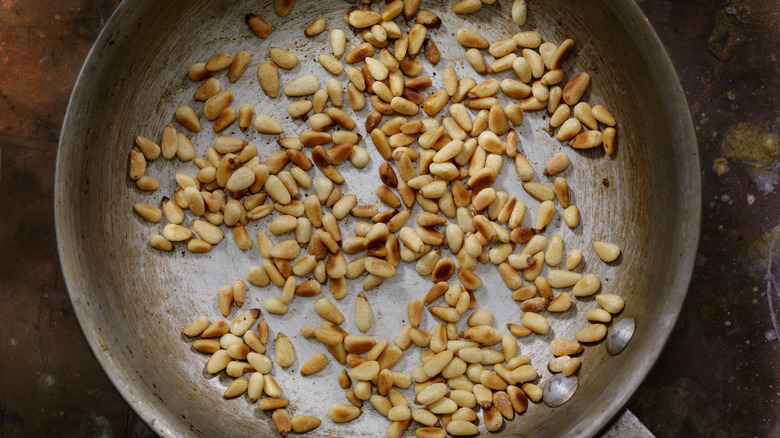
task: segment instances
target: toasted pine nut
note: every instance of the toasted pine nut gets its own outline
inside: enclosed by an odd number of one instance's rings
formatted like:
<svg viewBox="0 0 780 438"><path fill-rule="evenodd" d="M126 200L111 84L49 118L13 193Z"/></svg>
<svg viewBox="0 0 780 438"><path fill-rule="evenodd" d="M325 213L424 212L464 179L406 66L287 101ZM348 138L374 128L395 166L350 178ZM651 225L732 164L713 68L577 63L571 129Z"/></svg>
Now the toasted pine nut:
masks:
<svg viewBox="0 0 780 438"><path fill-rule="evenodd" d="M296 433L305 433L315 429L319 427L321 423L320 419L316 417L307 415L294 415L291 420L291 430Z"/></svg>
<svg viewBox="0 0 780 438"><path fill-rule="evenodd" d="M611 127L614 127L616 123L614 116L611 113L605 106L601 105L596 105L591 108L591 112L595 119L604 124Z"/></svg>
<svg viewBox="0 0 780 438"><path fill-rule="evenodd" d="M323 17L319 17L307 26L304 31L304 34L309 37L317 35L325 30L327 24L327 20Z"/></svg>
<svg viewBox="0 0 780 438"><path fill-rule="evenodd" d="M575 228L579 225L580 217L579 211L577 206L572 204L565 208L562 213L562 217L565 223L571 228Z"/></svg>
<svg viewBox="0 0 780 438"><path fill-rule="evenodd" d="M561 293L547 306L547 310L551 312L563 312L569 309L572 303L571 296L567 293ZM542 278L541 276L537 278Z"/></svg>
<svg viewBox="0 0 780 438"><path fill-rule="evenodd" d="M570 271L556 270L550 270L547 275L548 280L551 286L555 288L562 288L574 286L582 279L582 275L578 273Z"/></svg>
<svg viewBox="0 0 780 438"><path fill-rule="evenodd" d="M203 112L205 117L209 120L216 120L220 113L230 105L233 99L233 94L228 91L220 91L205 101Z"/></svg>
<svg viewBox="0 0 780 438"><path fill-rule="evenodd" d="M344 69L343 65L339 62L337 58L326 54L320 54L318 58L319 63L327 70L334 75L338 75L342 73Z"/></svg>
<svg viewBox="0 0 780 438"><path fill-rule="evenodd" d="M178 108L175 113L175 117L178 122L188 129L193 132L199 132L201 128L200 123L197 116L192 108L186 105L183 105Z"/></svg>
<svg viewBox="0 0 780 438"><path fill-rule="evenodd" d="M529 182L524 182L523 185L524 190L532 196L540 201L549 201L553 200L555 196L553 188L545 184L541 183Z"/></svg>
<svg viewBox="0 0 780 438"><path fill-rule="evenodd" d="M275 351L277 363L284 368L289 367L295 360L295 352L292 343L288 337L280 332L277 335L275 342Z"/></svg>
<svg viewBox="0 0 780 438"><path fill-rule="evenodd" d="M340 29L333 29L330 33L330 37L329 37L332 50L334 56L339 60L344 53L346 45L346 35L344 31Z"/></svg>
<svg viewBox="0 0 780 438"><path fill-rule="evenodd" d="M270 313L275 314L281 315L287 313L288 307L286 303L280 299L276 297L270 297L265 300L264 305L265 310Z"/></svg>
<svg viewBox="0 0 780 438"><path fill-rule="evenodd" d="M336 403L331 406L329 410L328 414L331 420L336 423L343 423L351 421L358 417L362 414L362 410L354 405L343 403Z"/></svg>
<svg viewBox="0 0 780 438"><path fill-rule="evenodd" d="M440 90L425 99L423 103L423 109L427 115L431 116L437 114L444 106L449 100L449 96L445 90Z"/></svg>
<svg viewBox="0 0 780 438"><path fill-rule="evenodd" d="M546 319L542 316L536 313L531 312L527 312L522 315L520 320L523 325L532 331L536 333L544 335L549 331L549 324Z"/></svg>
<svg viewBox="0 0 780 438"><path fill-rule="evenodd" d="M465 56L466 59L475 71L481 75L485 75L488 71L488 69L484 58L482 54L479 50L473 48L466 51Z"/></svg>
<svg viewBox="0 0 780 438"><path fill-rule="evenodd" d="M550 342L550 349L551 353L555 356L570 356L580 352L584 349L578 342L562 338L558 338Z"/></svg>
<svg viewBox="0 0 780 438"><path fill-rule="evenodd" d="M597 241L593 243L593 247L595 251L601 260L607 263L615 261L620 255L620 249L617 245L610 243Z"/></svg>
<svg viewBox="0 0 780 438"><path fill-rule="evenodd" d="M265 392L268 397L277 398L282 395L282 391L278 384L272 376L268 374L264 374L263 392Z"/></svg>
<svg viewBox="0 0 780 438"><path fill-rule="evenodd" d="M606 335L607 331L606 326L602 324L596 323L588 326L579 330L575 334L575 339L580 342L586 343L590 343L597 342L603 339Z"/></svg>
<svg viewBox="0 0 780 438"><path fill-rule="evenodd" d="M349 14L349 24L357 28L366 28L378 23L382 20L382 16L377 12L372 11L356 10Z"/></svg>
<svg viewBox="0 0 780 438"><path fill-rule="evenodd" d="M590 82L590 76L585 72L581 72L570 80L563 89L563 93L562 96L564 101L571 106L575 105L581 98L585 92Z"/></svg>
<svg viewBox="0 0 780 438"><path fill-rule="evenodd" d="M623 299L619 296L612 294L598 294L595 298L599 305L605 310L612 314L616 314L623 310L625 304Z"/></svg>
<svg viewBox="0 0 780 438"><path fill-rule="evenodd" d="M318 90L320 89L320 82L314 75L304 75L294 79L285 86L284 91L285 95L292 97L303 96L314 94Z"/></svg>
<svg viewBox="0 0 780 438"><path fill-rule="evenodd" d="M470 422L461 420L453 420L446 426L446 432L454 436L462 436L475 435L478 433L478 429L476 425Z"/></svg>
<svg viewBox="0 0 780 438"><path fill-rule="evenodd" d="M572 290L573 295L577 297L583 297L592 295L596 293L600 287L600 281L595 274L590 273L583 276L577 282L574 286Z"/></svg>
<svg viewBox="0 0 780 438"><path fill-rule="evenodd" d="M464 27L462 27L457 30L456 35L456 39L462 46L472 48L483 49L487 49L490 45L485 38L475 31Z"/></svg>
<svg viewBox="0 0 780 438"><path fill-rule="evenodd" d="M300 372L302 376L307 376L318 372L322 370L326 366L328 361L327 356L323 353L319 352L310 357L302 366Z"/></svg>
<svg viewBox="0 0 780 438"><path fill-rule="evenodd" d="M266 134L280 134L284 131L280 124L270 117L265 115L257 115L254 121L253 125L258 132Z"/></svg>
<svg viewBox="0 0 780 438"><path fill-rule="evenodd" d="M512 6L511 12L514 23L519 26L523 26L526 22L527 14L527 8L525 0L514 0Z"/></svg>
<svg viewBox="0 0 780 438"><path fill-rule="evenodd" d="M370 43L365 42L358 45L348 52L345 58L345 61L350 64L353 64L365 60L365 58L373 56L375 52L374 48Z"/></svg>
<svg viewBox="0 0 780 438"><path fill-rule="evenodd" d="M416 115L420 109L417 105L405 98L397 96L392 98L391 103L390 101L391 106L396 112L407 115Z"/></svg>
<svg viewBox="0 0 780 438"><path fill-rule="evenodd" d="M345 320L343 315L334 304L325 298L318 299L315 304L315 311L323 318L335 324L340 325Z"/></svg>

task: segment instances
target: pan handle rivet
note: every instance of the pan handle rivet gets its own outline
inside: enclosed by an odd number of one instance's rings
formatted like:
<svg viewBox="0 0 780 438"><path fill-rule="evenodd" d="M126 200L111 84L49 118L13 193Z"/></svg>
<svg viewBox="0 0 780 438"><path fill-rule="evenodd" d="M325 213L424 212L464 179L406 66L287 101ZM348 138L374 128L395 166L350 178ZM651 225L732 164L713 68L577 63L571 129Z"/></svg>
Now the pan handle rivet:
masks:
<svg viewBox="0 0 780 438"><path fill-rule="evenodd" d="M578 387L578 378L575 376L569 376L567 377L562 374L556 374L544 382L542 386L543 392L543 400L546 405L550 407L557 407L566 403L574 394Z"/></svg>
<svg viewBox="0 0 780 438"><path fill-rule="evenodd" d="M622 352L628 344L632 338L635 330L636 323L633 318L624 318L614 324L609 333L606 340L606 348L609 354L614 356Z"/></svg>

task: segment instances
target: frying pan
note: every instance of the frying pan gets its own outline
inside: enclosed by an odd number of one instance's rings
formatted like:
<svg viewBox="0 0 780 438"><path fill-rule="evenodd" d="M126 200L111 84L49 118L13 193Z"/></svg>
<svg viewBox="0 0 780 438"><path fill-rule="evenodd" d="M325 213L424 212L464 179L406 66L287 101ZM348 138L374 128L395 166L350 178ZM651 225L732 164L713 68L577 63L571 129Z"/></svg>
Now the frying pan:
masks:
<svg viewBox="0 0 780 438"><path fill-rule="evenodd" d="M140 192L127 175L127 157L136 134L157 140L178 106L188 104L201 111L192 96L198 85L187 77L187 68L220 52L248 51L252 64L238 83L230 84L223 73L217 77L235 96L234 107L246 102L282 123L286 136L302 132L308 125L287 116L288 97L270 100L260 91L254 71L272 46L293 50L301 60L293 70L280 72L282 86L300 74L313 73L323 81L331 75L315 62L317 54L330 52L327 32L308 39L302 30L319 15L328 18L328 29L347 29L347 50L362 41L341 19L348 2L298 0L289 16L276 17L271 2L134 0L122 2L98 38L76 82L62 130L56 177L56 221L59 252L65 279L76 314L96 358L132 408L161 436L239 436L276 434L271 418L246 399L226 400L221 397L230 379L223 375L210 376L203 370L208 357L193 350L180 330L202 313L212 321L220 319L216 302L217 288L246 276L247 268L261 261L257 248L240 251L229 236L207 254L192 254L180 245L168 254L150 248L148 241L164 224L149 224L131 210L134 203L160 204L162 196L173 194L175 172L196 173L194 164L159 158L147 170L162 186L152 194ZM435 68L424 62L426 72L440 89L443 65L455 66L459 77L469 75L482 80L465 61L453 34L462 25L476 30L492 42L510 37L519 30L537 30L546 41L576 40L576 55L564 65L567 78L585 70L594 78L585 100L606 105L619 120L617 153L612 157L595 150L577 151L553 139L543 130L549 121L543 111L526 114L526 121L516 128L523 152L536 169L536 181L551 182L540 174L545 162L562 150L572 161L565 173L582 216L581 226L571 231L557 215L544 234L563 236L566 252L579 248L585 256L578 272L593 272L603 280L601 292L619 294L627 303L616 319L635 318L636 334L621 355L609 356L603 343L588 346L582 356L578 390L567 404L553 409L538 403L498 432L497 436L590 436L599 431L635 391L661 351L680 310L691 273L698 236L700 201L699 169L695 139L683 92L667 55L635 3L618 0L548 0L529 3L528 21L522 29L510 21L511 2L499 1L471 15L457 16L446 1L424 1L421 8L437 12L444 24L429 32L441 51L442 62ZM264 314L273 335L282 331L292 338L298 358L292 367L272 371L290 402L289 412L316 415L324 420L317 436L381 436L389 423L367 404L360 419L338 426L326 418L329 404L346 401L334 378L341 368L333 359L322 373L302 379L299 365L323 346L298 334L302 324L320 325L311 298L296 298L286 316ZM367 294L376 319L369 335L391 340L406 319L405 304L413 297L421 298L432 283L406 264L397 276ZM583 314L597 305L592 298L575 300L573 308L562 314L547 314L552 327L549 335L519 338L520 353L530 355L542 381L548 378L549 340L568 337L587 324ZM477 268L485 286L475 292L479 307L492 309L499 329L507 322L518 322L520 311L492 264ZM382 160L369 141L363 140L372 162L360 172L344 163L344 192L356 194L360 203L375 203L376 171ZM496 185L527 203L526 225L540 204L521 190L509 161ZM222 134L239 136L258 146L261 159L279 149L273 136L239 131L235 124ZM247 12L265 17L275 30L266 40L253 36L243 21ZM622 256L609 265L598 260L590 242L600 240L620 244ZM195 135L177 124L177 130L190 136L200 157L214 140L211 123L201 119L204 129ZM347 317L344 327L354 333L354 300L362 282L356 281L345 299L335 302ZM278 288L250 287L245 308L262 307L263 299L280 294ZM419 364L420 348L412 347L394 369L407 372ZM368 110L356 112L357 131L367 138L362 125ZM249 225L250 236L268 224L267 218ZM427 314L421 325L430 330L436 322ZM341 231L350 236L354 221L346 220ZM512 77L511 70L496 77Z"/></svg>

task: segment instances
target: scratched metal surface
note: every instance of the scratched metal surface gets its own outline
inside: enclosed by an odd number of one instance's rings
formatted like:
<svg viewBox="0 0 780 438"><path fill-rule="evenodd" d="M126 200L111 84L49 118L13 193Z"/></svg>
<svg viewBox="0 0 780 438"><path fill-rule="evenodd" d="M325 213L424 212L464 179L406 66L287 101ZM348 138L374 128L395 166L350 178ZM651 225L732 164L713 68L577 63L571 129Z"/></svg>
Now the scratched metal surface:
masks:
<svg viewBox="0 0 780 438"><path fill-rule="evenodd" d="M778 340L772 325L770 299L778 297L770 273L776 272L775 258L777 205L772 183L777 173L777 81L780 64L776 58L778 18L772 1L729 2L717 1L688 2L647 0L639 2L675 63L688 98L699 135L703 184L702 244L688 299L674 332L658 363L628 405L656 435L773 436L778 434ZM0 10L0 71L4 77L0 107L0 137L3 141L1 180L16 183L0 185L0 199L6 207L0 232L0 278L1 316L8 323L0 326L0 365L4 371L0 377L0 433L4 436L137 436L149 433L106 379L84 342L66 295L55 250L52 213L53 173L57 139L70 89L91 42L115 6L113 1L66 0L45 3L4 1ZM734 141L748 140L746 153L735 154Z"/></svg>
<svg viewBox="0 0 780 438"><path fill-rule="evenodd" d="M67 114L59 156L55 208L63 268L78 317L95 353L127 400L155 431L163 435L249 434L259 430L273 430L269 416L239 400L224 402L221 396L230 378L204 375L205 357L188 349L179 333L182 327L202 313L216 320L215 290L244 276L248 267L260 259L257 249L242 251L227 241L205 255L192 255L181 249L162 254L148 247L147 238L164 225L149 225L127 211L133 202L156 204L174 189L173 172L194 172L191 163L157 161L147 171L162 183L154 194L139 193L126 177L126 145L136 134L157 138L179 104L190 103L196 86L184 74L185 68L218 52L248 50L253 57L252 72L271 44L295 50L303 62L280 77L283 84L302 73L315 73L323 82L330 75L313 62L314 55L328 50L326 38L301 39L300 32L313 18L324 14L334 26L342 12L323 2L297 5L296 13L285 19L269 18L276 33L260 42L240 22L248 7L239 3L139 2L123 4L93 49ZM499 434L587 436L596 432L625 402L659 352L680 307L692 264L693 248L685 245L698 237L698 174L695 150L680 87L669 81L670 68L635 8L617 3L569 5L564 14L559 3L532 10L528 28L541 29L545 39L559 42L569 36L578 41L578 57L569 65L570 75L585 69L595 79L588 100L608 105L620 120L620 150L614 158L596 152L570 153L573 163L567 175L583 215L582 226L571 232L558 218L545 234L563 234L568 249L581 248L585 254L584 272L594 272L605 282L601 291L623 295L629 303L621 315L639 320L638 332L625 353L609 358L600 343L582 355L581 389L567 405L551 410L539 404ZM298 335L302 323L317 324L312 300L296 299L285 317L265 315L273 333L285 331L295 340L299 360L293 367L273 371L291 404L290 413L307 412L325 418L327 405L343 399L333 380L339 367L334 364L310 380L296 376L300 362L323 347ZM518 28L507 21L508 5L499 3L465 19L432 4L446 25L430 33L439 43L444 65L455 64L461 77L471 70L462 60L462 48L450 37L459 26L468 24L492 41L510 37ZM408 269L368 294L377 315L370 335L391 339L404 318L404 303L423 294L431 284ZM596 305L592 299L576 300L575 311L548 316L554 329L546 336L521 339L521 351L530 355L543 380L548 375L542 368L551 357L546 344L556 337L568 337L587 324L582 314ZM482 266L477 272L486 280L482 289L475 292L480 306L491 309L500 323L516 321L520 311L492 266ZM232 86L236 104L251 102L258 113L274 116L290 134L307 128L285 116L287 97L272 102L261 96L251 73ZM523 151L541 174L541 167L562 146L546 136L544 118L530 114L519 131ZM345 426L324 421L319 434L372 436L383 433L387 422L368 408L365 415ZM375 176L380 158L371 146L372 164L362 172L346 170L345 192L357 194L360 203L374 203ZM617 264L599 264L588 243L597 239L619 243L625 253ZM259 146L261 159L277 149L271 138L249 131L242 135L234 128L229 131ZM527 202L532 217L539 204L516 189L517 179L508 168L498 185ZM280 293L274 287L249 291L246 307L260 307L263 298ZM207 122L203 131L191 137L200 156L214 139ZM417 356L410 351L394 369L410 372ZM339 306L348 316L354 307L355 285ZM272 18L270 2L254 12ZM249 226L250 235L268 222L267 218ZM435 321L427 317L422 327L432 330ZM639 271L665 274L637 276ZM354 115L363 121L367 109ZM351 35L349 47L359 40ZM354 331L350 320L344 328Z"/></svg>

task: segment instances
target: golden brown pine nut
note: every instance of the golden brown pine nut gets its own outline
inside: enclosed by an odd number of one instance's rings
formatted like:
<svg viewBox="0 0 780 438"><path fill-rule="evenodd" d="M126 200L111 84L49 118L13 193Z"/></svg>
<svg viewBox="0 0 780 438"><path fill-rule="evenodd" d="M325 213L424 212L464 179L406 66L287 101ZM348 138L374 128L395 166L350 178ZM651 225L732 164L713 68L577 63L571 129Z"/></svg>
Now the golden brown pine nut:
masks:
<svg viewBox="0 0 780 438"><path fill-rule="evenodd" d="M260 87L267 96L273 98L279 95L279 71L273 61L263 61L257 68L257 80L260 84Z"/></svg>
<svg viewBox="0 0 780 438"><path fill-rule="evenodd" d="M475 31L464 27L462 27L457 30L456 35L456 39L462 46L471 48L482 49L487 49L490 45L485 38Z"/></svg>

